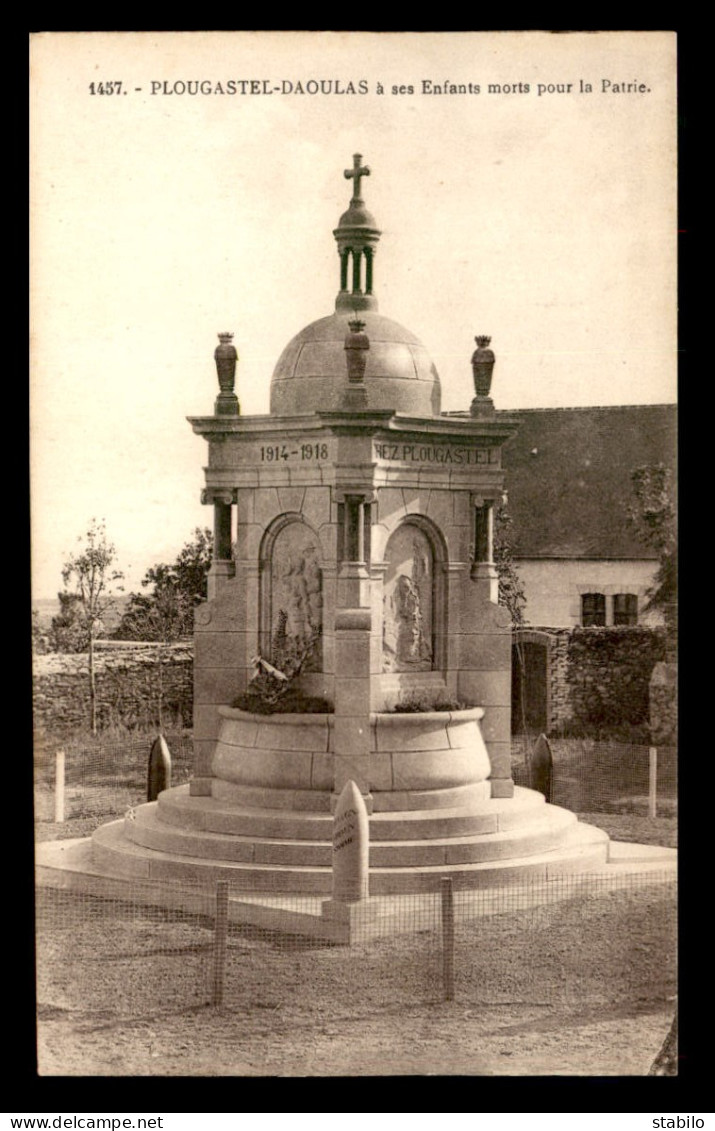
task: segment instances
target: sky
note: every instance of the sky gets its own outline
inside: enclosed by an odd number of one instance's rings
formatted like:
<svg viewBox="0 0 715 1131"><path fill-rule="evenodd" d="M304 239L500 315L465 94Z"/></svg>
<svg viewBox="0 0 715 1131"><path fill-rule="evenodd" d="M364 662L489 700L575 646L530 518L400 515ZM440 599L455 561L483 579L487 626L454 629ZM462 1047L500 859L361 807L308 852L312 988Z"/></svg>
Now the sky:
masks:
<svg viewBox="0 0 715 1131"><path fill-rule="evenodd" d="M473 393L470 360L476 334L489 334L497 358L492 393L497 408L674 402L676 395L676 172L675 37L673 33L86 33L35 34L31 43L31 490L33 599L54 597L62 586L61 567L92 518L104 519L128 590L137 588L149 565L173 560L196 526L211 525L211 508L199 504L207 449L185 418L211 414L218 390L213 355L219 331L232 331L239 356L237 390L244 415L268 413L270 377L284 345L305 325L332 312L340 278L333 230L350 199L351 185L342 174L358 151L372 172L362 183L364 199L382 232L374 273L380 312L410 328L427 346L442 380L442 410L467 409Z"/></svg>

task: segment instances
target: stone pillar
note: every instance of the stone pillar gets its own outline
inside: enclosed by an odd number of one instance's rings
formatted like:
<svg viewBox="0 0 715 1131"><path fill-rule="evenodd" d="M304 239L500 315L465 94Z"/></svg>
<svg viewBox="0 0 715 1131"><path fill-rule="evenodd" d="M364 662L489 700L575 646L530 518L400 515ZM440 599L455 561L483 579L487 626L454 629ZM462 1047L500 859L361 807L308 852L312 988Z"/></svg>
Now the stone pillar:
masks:
<svg viewBox="0 0 715 1131"><path fill-rule="evenodd" d="M235 493L231 491L221 491L206 489L202 495L202 503L213 502L214 512L214 539L213 558L207 581L207 594L209 601L216 598L224 581L235 576L235 564L232 557L232 507L235 500Z"/></svg>
<svg viewBox="0 0 715 1131"><path fill-rule="evenodd" d="M480 507L475 507L475 563L492 563L493 547L492 506L490 500Z"/></svg>
<svg viewBox="0 0 715 1131"><path fill-rule="evenodd" d="M477 583L480 597L496 604L498 600L498 576L493 559L493 508L494 500L472 495L471 500L474 511L474 554L470 572L471 580Z"/></svg>
<svg viewBox="0 0 715 1131"><path fill-rule="evenodd" d="M344 558L346 562L350 562L364 564L365 559L364 546L364 497L357 495L345 495L346 516L345 527L345 535Z"/></svg>
<svg viewBox="0 0 715 1131"><path fill-rule="evenodd" d="M348 283L348 273L349 249L345 248L339 249L340 263L340 291L347 291Z"/></svg>
<svg viewBox="0 0 715 1131"><path fill-rule="evenodd" d="M374 248L370 246L367 246L364 251L366 263L366 273L365 290L366 294L371 295L373 288L373 274Z"/></svg>
<svg viewBox="0 0 715 1131"><path fill-rule="evenodd" d="M363 796L368 813L372 811L372 798L369 792L370 732L370 653L371 611L368 607L336 610L335 627L335 670L334 771L333 806L337 805L338 797L348 781L353 780Z"/></svg>
<svg viewBox="0 0 715 1131"><path fill-rule="evenodd" d="M361 257L362 253L360 249L352 249L353 259L353 278L352 287L353 293L357 294L361 293Z"/></svg>
<svg viewBox="0 0 715 1131"><path fill-rule="evenodd" d="M336 496L342 507L342 513L340 555L341 560L338 575L337 604L340 609L370 608L370 579L367 562L366 518L370 517L370 505L373 495L364 491L341 491Z"/></svg>
<svg viewBox="0 0 715 1131"><path fill-rule="evenodd" d="M221 499L214 499L214 559L222 561L231 560L231 503Z"/></svg>
<svg viewBox="0 0 715 1131"><path fill-rule="evenodd" d="M458 672L456 693L459 698L470 704L481 706L485 711L480 727L487 749L491 766L490 781L492 797L512 797L514 788L511 772L511 655L512 641L511 618L508 610L480 594L487 583L473 580L465 571L461 586L461 598L455 593L458 609L450 619L458 628L456 632L451 631L449 645L451 664ZM459 584L458 575L454 575L455 586Z"/></svg>
<svg viewBox="0 0 715 1131"><path fill-rule="evenodd" d="M357 484L337 492L337 501L342 504L342 533L341 560L338 573L335 624L335 741L333 807L347 781L353 780L363 796L368 812L372 812L372 799L369 792L370 731L370 646L372 621L370 576L366 560L368 551L365 535L365 521L373 495Z"/></svg>

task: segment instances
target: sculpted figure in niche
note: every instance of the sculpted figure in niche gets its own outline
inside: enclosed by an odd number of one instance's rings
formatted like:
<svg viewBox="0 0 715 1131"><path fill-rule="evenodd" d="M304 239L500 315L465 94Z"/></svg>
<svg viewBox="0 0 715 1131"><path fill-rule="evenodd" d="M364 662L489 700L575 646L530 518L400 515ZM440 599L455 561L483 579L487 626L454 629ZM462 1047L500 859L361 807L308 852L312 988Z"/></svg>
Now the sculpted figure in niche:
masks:
<svg viewBox="0 0 715 1131"><path fill-rule="evenodd" d="M420 594L417 585L403 573L398 577L390 599L390 617L393 627L393 631L395 659L400 666L405 665L410 668L429 668L431 660L431 651L425 638L423 620L420 605Z"/></svg>
<svg viewBox="0 0 715 1131"><path fill-rule="evenodd" d="M276 539L273 556L272 608L271 639L271 659L278 667L289 658L293 658L312 643L312 653L304 665L304 671L316 671L321 669L319 637L322 630L322 572L318 563L318 551L305 527L288 527Z"/></svg>
<svg viewBox="0 0 715 1131"><path fill-rule="evenodd" d="M426 537L413 527L399 529L388 543L387 554L389 565L386 577L383 601L383 671L391 672L426 671L432 668L432 556Z"/></svg>

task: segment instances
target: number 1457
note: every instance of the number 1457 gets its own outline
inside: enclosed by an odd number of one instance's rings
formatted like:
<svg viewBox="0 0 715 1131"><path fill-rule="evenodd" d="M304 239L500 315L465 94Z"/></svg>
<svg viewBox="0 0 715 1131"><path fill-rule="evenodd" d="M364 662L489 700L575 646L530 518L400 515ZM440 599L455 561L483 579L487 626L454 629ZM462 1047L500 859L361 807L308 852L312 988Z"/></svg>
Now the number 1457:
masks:
<svg viewBox="0 0 715 1131"><path fill-rule="evenodd" d="M109 81L89 84L89 91L91 95L110 95L122 93L122 81L118 80L113 80Z"/></svg>

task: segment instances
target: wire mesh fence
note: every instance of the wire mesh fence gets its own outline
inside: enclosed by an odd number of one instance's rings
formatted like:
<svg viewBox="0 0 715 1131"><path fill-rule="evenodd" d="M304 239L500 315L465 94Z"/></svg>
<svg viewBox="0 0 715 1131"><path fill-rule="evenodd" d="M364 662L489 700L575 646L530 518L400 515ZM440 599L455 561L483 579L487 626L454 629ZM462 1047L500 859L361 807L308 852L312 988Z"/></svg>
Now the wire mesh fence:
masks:
<svg viewBox="0 0 715 1131"><path fill-rule="evenodd" d="M595 1008L624 1009L672 999L676 991L676 927L677 885L672 875L658 874L610 877L600 875L564 876L544 884L490 892L455 892L455 998L475 1006L515 1004L569 1008L586 1012Z"/></svg>
<svg viewBox="0 0 715 1131"><path fill-rule="evenodd" d="M578 812L646 815L675 818L677 811L677 751L671 747L653 747L580 739L549 739L553 759L553 803ZM515 783L526 787L530 786L529 755L533 747L526 736L515 736L512 741L512 770Z"/></svg>
<svg viewBox="0 0 715 1131"><path fill-rule="evenodd" d="M149 753L157 732L111 736L101 734L70 739L54 744L46 740L37 744L35 754L35 809L37 822L87 822L88 827L124 815L128 808L133 808L147 800L147 781ZM171 756L171 785L180 785L190 780L193 758L193 743L190 731L177 731L164 734ZM61 753L64 778L62 816L57 812L58 766L58 753ZM55 830L55 835L70 834L71 830Z"/></svg>
<svg viewBox="0 0 715 1131"><path fill-rule="evenodd" d="M580 813L600 813L674 819L677 815L677 753L675 748L634 745L578 739L550 739L553 756L553 803ZM60 745L44 741L36 750L35 792L37 822L56 822L57 752L64 752L64 791L62 820L96 822L125 815L126 810L146 801L149 752L156 733L111 738L103 735L65 741ZM171 784L185 784L191 777L193 745L190 731L167 732L165 736L171 755ZM512 743L512 771L515 783L528 788L531 783L528 756L533 746L525 736L514 736ZM70 835L69 828L59 834Z"/></svg>
<svg viewBox="0 0 715 1131"><path fill-rule="evenodd" d="M266 895L227 889L224 903L215 882L110 885L94 894L44 888L37 892L37 980L39 1024L69 1021L95 1036L99 1026L169 1025L168 1019L215 1017L239 1024L238 1043L267 1046L279 1073L300 1062L310 1075L313 1043L329 1062L331 1046L357 1027L371 1043L376 1023L388 1049L394 1022L419 1017L421 1046L429 1050L432 1040L448 1040L444 1010L458 1008L474 1029L475 1048L498 1017L504 1056L509 1054L510 1027L546 1014L570 1020L672 1014L675 990L676 888L672 872L644 874L582 874L491 889L461 889L436 878L434 891L369 899L361 914L352 915L349 939L332 929L322 896ZM657 750L657 821L648 818L648 792L653 784L648 748L574 740L554 740L554 802L580 813L600 813L598 824L628 822L622 839L639 840L645 823L653 827L653 843L668 843L662 830L675 812L675 752ZM155 734L63 743L66 771L64 825L53 824L56 750L46 745L37 754L38 837L82 836L146 800L148 757ZM174 785L190 779L191 733L167 733ZM517 784L529 785L525 746L515 739L512 763ZM207 1061L194 1063L188 1040L180 1063L188 1072L204 1072ZM289 1053L283 1042L287 1031L304 1039L306 1052L296 1059L296 1038ZM62 1073L64 1052L60 1049L49 1060ZM128 1073L146 1070L138 1052ZM352 1060L345 1050L342 1070L352 1075ZM97 1072L112 1071L99 1056ZM373 1072L381 1070L377 1054L370 1062Z"/></svg>
<svg viewBox="0 0 715 1131"><path fill-rule="evenodd" d="M103 898L91 895L39 888L36 897L36 960L38 1015L40 1019L57 1014L103 1014L113 1017L137 1017L148 1011L186 1009L209 1001L216 898L208 888L185 891L185 908L163 906L158 894L135 882L123 897Z"/></svg>
<svg viewBox="0 0 715 1131"><path fill-rule="evenodd" d="M264 1016L273 1009L308 1026L331 1017L347 1017L454 999L470 1007L510 1005L567 1007L572 1010L640 1008L670 999L676 990L676 883L672 873L651 872L646 875L580 875L504 888L453 890L448 879L432 892L369 899L364 917L356 920L350 946L339 946L328 936L320 899L292 896L263 898L229 890L222 908L221 885L133 885L120 895L102 897L46 888L38 891L36 916L38 1006L40 1019L58 1013L136 1017L216 1006Z"/></svg>

